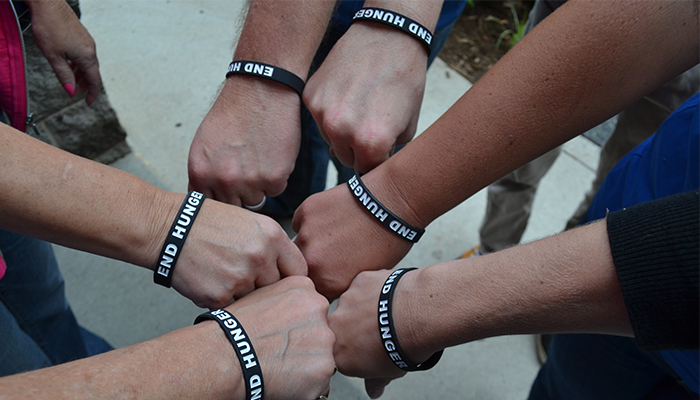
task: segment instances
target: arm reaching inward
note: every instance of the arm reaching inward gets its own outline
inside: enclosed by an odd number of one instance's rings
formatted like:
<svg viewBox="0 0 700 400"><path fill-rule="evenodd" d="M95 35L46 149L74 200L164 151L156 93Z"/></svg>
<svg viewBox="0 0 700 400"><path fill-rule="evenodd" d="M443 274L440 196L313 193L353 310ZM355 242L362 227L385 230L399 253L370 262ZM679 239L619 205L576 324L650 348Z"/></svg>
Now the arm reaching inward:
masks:
<svg viewBox="0 0 700 400"><path fill-rule="evenodd" d="M423 228L438 217L501 176L618 113L640 97L699 62L698 2L608 2L604 8L589 0L571 0L540 24L506 55L437 121L414 141L362 178L368 188L387 208L413 226ZM330 298L338 297L360 271L393 267L410 250L410 243L382 227L359 206L345 184L308 198L296 212L293 228L299 233L296 240L309 265L309 276L315 281L320 292Z"/></svg>
<svg viewBox="0 0 700 400"><path fill-rule="evenodd" d="M150 269L154 268L169 229L185 196L181 194L161 190L130 174L71 154L46 144L0 123L0 204L0 228L81 250L124 261ZM191 229L173 273L173 287L201 307L221 307L259 287L275 282L285 276L306 274L306 264L300 252L277 223L269 218L206 198Z"/></svg>
<svg viewBox="0 0 700 400"><path fill-rule="evenodd" d="M7 377L0 379L0 391L3 399L111 399L123 398L176 399L245 399L245 389L240 365L231 344L216 322L206 321L145 342L84 359L48 368ZM263 374L265 399L313 399L328 392L330 378L334 369L332 350L334 338L326 323L328 302L314 291L312 282L308 278L292 277L261 289L225 309L232 313L244 328L256 353Z"/></svg>

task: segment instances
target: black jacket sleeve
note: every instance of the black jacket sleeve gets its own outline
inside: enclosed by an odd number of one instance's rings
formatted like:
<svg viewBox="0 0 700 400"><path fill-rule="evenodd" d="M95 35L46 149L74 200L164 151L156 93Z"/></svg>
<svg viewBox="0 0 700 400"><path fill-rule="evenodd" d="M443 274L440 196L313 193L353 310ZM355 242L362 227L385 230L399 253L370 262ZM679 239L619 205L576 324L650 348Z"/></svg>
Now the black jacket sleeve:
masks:
<svg viewBox="0 0 700 400"><path fill-rule="evenodd" d="M700 269L699 265L700 253L699 237L700 225L700 198L697 190L664 198L611 213L607 218L607 228L613 259L637 342L641 348L649 351L669 349L698 349L700 333L700 298L699 291Z"/></svg>

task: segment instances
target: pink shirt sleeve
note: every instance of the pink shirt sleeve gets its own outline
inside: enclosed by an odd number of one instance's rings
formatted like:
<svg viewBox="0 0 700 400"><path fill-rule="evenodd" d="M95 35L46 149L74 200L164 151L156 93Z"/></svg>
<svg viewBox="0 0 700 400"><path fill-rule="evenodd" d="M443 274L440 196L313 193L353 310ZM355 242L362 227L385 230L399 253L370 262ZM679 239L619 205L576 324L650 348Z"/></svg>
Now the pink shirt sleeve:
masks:
<svg viewBox="0 0 700 400"><path fill-rule="evenodd" d="M4 275L6 270L6 265L1 253L0 254L0 278L1 280Z"/></svg>

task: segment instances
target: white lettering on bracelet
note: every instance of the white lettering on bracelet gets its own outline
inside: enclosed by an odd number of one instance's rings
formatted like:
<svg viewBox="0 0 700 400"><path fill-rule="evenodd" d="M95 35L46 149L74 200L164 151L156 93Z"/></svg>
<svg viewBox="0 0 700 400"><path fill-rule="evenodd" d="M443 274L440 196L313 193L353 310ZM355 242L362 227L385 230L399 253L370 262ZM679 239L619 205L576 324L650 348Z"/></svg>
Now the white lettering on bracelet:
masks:
<svg viewBox="0 0 700 400"><path fill-rule="evenodd" d="M361 8L353 17L352 22L359 21L373 21L394 27L412 36L420 41L426 48L430 56L433 35L428 29L419 23L411 19L400 14L383 9L377 8ZM408 25L406 26L407 21Z"/></svg>
<svg viewBox="0 0 700 400"><path fill-rule="evenodd" d="M406 223L397 216L387 209L377 200L373 196L365 186L356 174L347 182L351 192L361 205L384 226L399 236L414 243L418 241L424 232L424 230L413 227Z"/></svg>
<svg viewBox="0 0 700 400"><path fill-rule="evenodd" d="M202 193L191 191L187 196L183 203L166 239L160 254L159 260L154 270L154 282L169 288L172 277L172 272L179 257L180 251L184 244L190 228L197 215L200 207L205 197Z"/></svg>
<svg viewBox="0 0 700 400"><path fill-rule="evenodd" d="M263 63L244 60L235 60L229 64L226 75L227 78L232 75L239 74L249 75L261 77L281 83L288 86L297 92L301 96L305 84L302 79L290 72L278 67Z"/></svg>
<svg viewBox="0 0 700 400"><path fill-rule="evenodd" d="M252 345L243 328L234 316L230 313L222 309L219 309L199 315L195 320L195 324L207 319L212 319L219 323L220 326L231 343L237 355L242 369L244 382L246 389L246 400L261 400L264 393L264 384L262 376L262 370L260 366L255 352Z"/></svg>
<svg viewBox="0 0 700 400"><path fill-rule="evenodd" d="M398 269L392 272L386 280L383 286L379 297L378 310L378 319L382 343L388 356L397 367L403 370L410 371L426 370L432 368L439 360L442 354L442 350L434 354L429 359L422 363L417 365L412 364L406 357L399 345L398 339L395 335L394 325L392 315L392 309L393 293L400 278L407 272L416 268L408 268L406 269Z"/></svg>

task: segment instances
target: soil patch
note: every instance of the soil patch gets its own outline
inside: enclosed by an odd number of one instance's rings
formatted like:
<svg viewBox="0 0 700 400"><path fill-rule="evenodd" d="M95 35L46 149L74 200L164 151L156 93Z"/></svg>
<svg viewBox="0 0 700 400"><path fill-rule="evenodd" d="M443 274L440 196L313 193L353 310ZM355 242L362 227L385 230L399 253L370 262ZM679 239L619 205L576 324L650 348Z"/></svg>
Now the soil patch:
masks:
<svg viewBox="0 0 700 400"><path fill-rule="evenodd" d="M510 35L504 35L497 49L496 45L505 30L517 31L517 23L509 4L515 9L519 21L524 22L534 2L530 1L490 0L474 0L473 5L467 4L464 11L455 24L454 28L439 55L440 58L470 81L474 83L494 65L510 48Z"/></svg>

